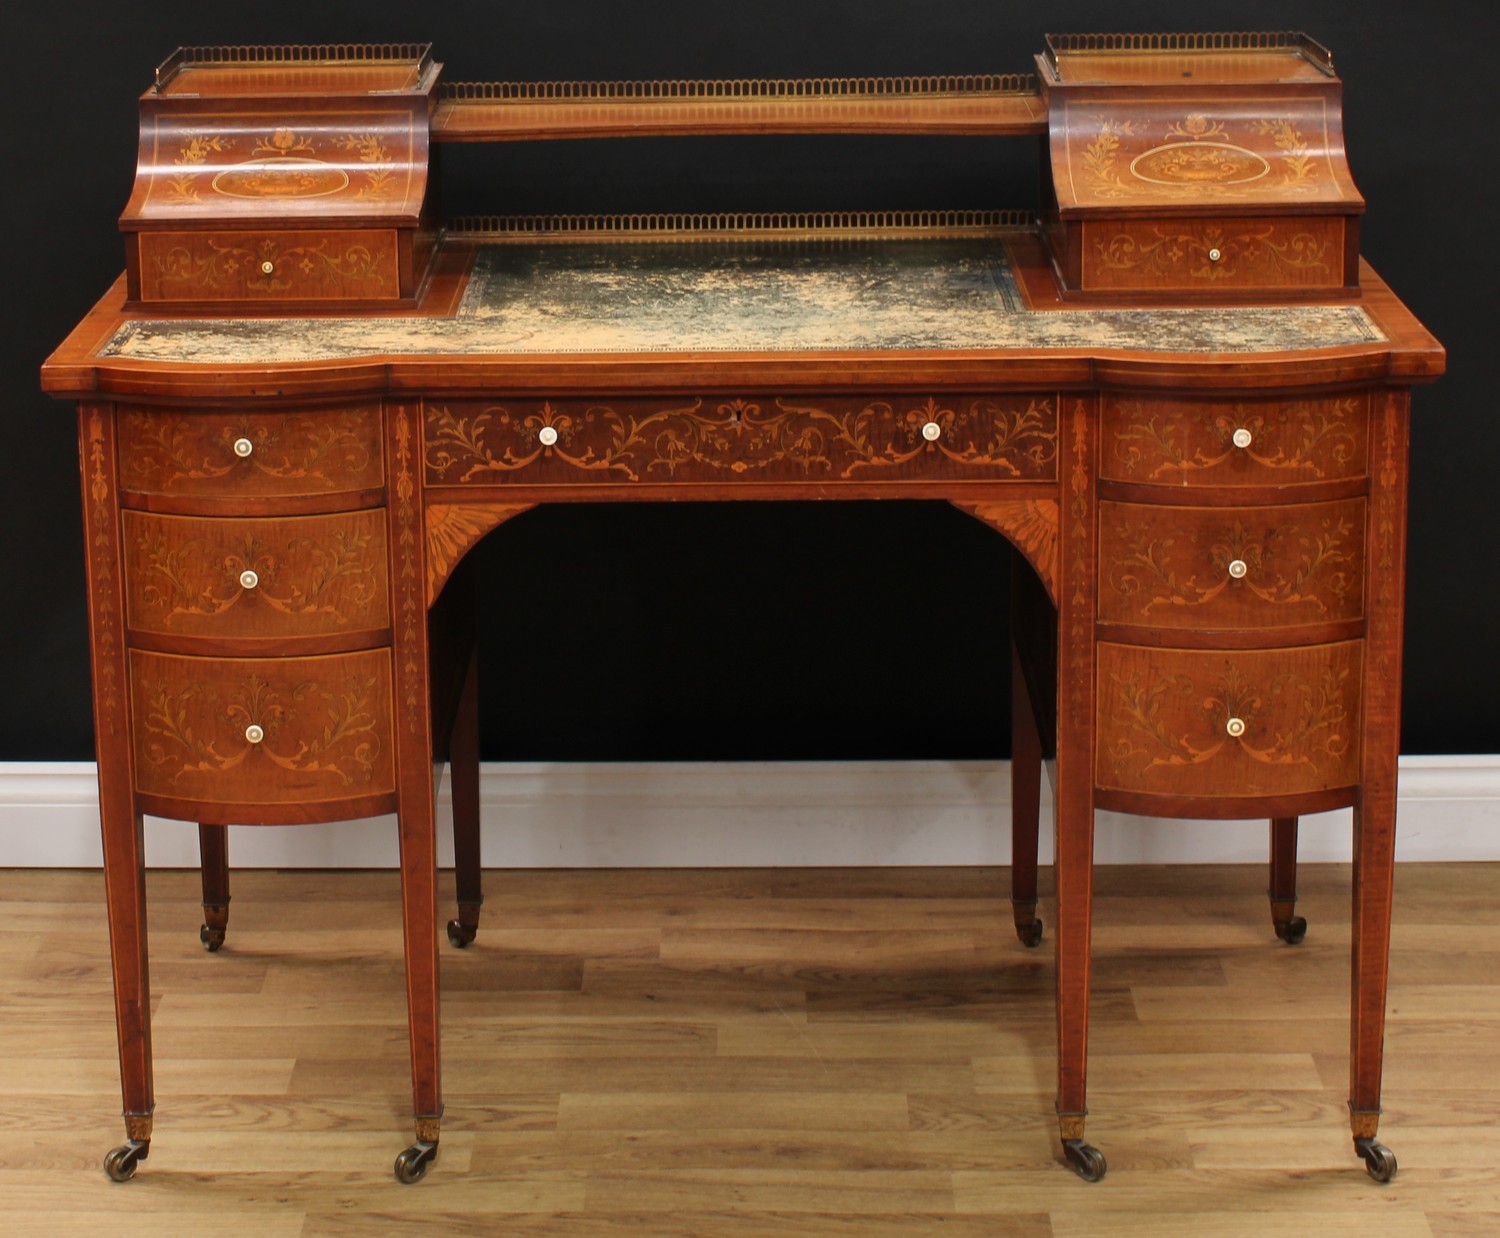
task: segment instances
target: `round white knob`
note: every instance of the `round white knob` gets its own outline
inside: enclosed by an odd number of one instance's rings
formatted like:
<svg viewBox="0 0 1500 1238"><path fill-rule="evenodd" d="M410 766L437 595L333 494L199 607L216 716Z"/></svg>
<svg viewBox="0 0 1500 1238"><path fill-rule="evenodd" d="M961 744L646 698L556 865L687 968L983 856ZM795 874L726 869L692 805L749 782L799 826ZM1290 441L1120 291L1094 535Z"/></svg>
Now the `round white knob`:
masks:
<svg viewBox="0 0 1500 1238"><path fill-rule="evenodd" d="M247 569L239 575L239 582L244 589L249 590L253 590L258 586L259 580L258 574L253 570Z"/></svg>
<svg viewBox="0 0 1500 1238"><path fill-rule="evenodd" d="M260 264L260 268L263 274L268 275L272 274L274 270L274 263L270 260L265 260Z"/></svg>
<svg viewBox="0 0 1500 1238"><path fill-rule="evenodd" d="M929 442L934 442L939 439L942 433L942 428L936 421L930 421L923 425L921 432L924 439Z"/></svg>
<svg viewBox="0 0 1500 1238"><path fill-rule="evenodd" d="M1230 737L1238 738L1244 735L1246 728L1244 720L1238 717L1230 717L1226 723L1226 731Z"/></svg>
<svg viewBox="0 0 1500 1238"><path fill-rule="evenodd" d="M258 724L252 724L246 727L244 734L246 741L253 745L259 744L264 739L265 735L263 728Z"/></svg>
<svg viewBox="0 0 1500 1238"><path fill-rule="evenodd" d="M1242 579L1247 575L1248 567L1244 560L1238 558L1231 561L1228 565L1228 572L1231 577L1235 579Z"/></svg>
<svg viewBox="0 0 1500 1238"><path fill-rule="evenodd" d="M555 427L551 426L544 426L539 432L538 437L541 444L545 447L550 447L555 445L558 440L558 433Z"/></svg>
<svg viewBox="0 0 1500 1238"><path fill-rule="evenodd" d="M232 450L237 457L246 458L252 455L254 448L252 440L247 437L240 437L235 440L232 446Z"/></svg>
<svg viewBox="0 0 1500 1238"><path fill-rule="evenodd" d="M1242 449L1248 448L1251 444L1253 440L1253 434L1249 429L1242 427L1237 429L1233 432L1232 441L1235 447Z"/></svg>
<svg viewBox="0 0 1500 1238"><path fill-rule="evenodd" d="M1208 250L1207 256L1209 261L1213 263L1219 262L1222 257L1222 251L1217 247L1213 247Z"/></svg>

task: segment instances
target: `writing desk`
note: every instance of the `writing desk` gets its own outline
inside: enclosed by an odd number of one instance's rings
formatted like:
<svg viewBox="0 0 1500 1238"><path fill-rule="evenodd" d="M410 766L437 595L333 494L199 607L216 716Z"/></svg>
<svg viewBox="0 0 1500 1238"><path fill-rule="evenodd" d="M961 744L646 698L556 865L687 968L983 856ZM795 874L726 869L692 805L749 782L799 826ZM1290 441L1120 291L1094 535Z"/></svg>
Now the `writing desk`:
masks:
<svg viewBox="0 0 1500 1238"><path fill-rule="evenodd" d="M1376 1139L1393 864L1409 385L1441 372L1442 349L1359 260L1329 64L1302 43L1167 50L1196 67L1195 94L1151 83L1163 60L1058 40L1030 83L718 87L629 92L461 90L439 104L426 50L262 60L190 48L143 98L142 172L126 215L128 271L45 365L44 386L78 401L102 822L127 1138L105 1166L123 1180L150 1149L152 1090L141 814L199 821L205 848L206 946L223 940L225 827L398 814L416 1137L396 1172L414 1182L436 1154L441 1120L433 763L455 759L461 914L448 931L459 946L474 936L479 899L468 549L508 519L546 502L943 498L997 531L1028 565L1017 572L1016 928L1035 943L1036 791L1044 752L1055 756L1059 1122L1066 1158L1084 1178L1102 1177L1104 1157L1084 1140L1094 809L1273 821L1272 908L1279 936L1296 942L1294 854L1297 815L1352 804L1355 822L1350 1114L1356 1147L1375 1178L1389 1179L1396 1161ZM665 131L872 128L1048 133L1055 168L1040 212L475 220L440 229L424 186L429 141L625 130L643 107ZM1303 141L1298 117L1305 85L1322 116L1319 142ZM1275 101L1245 120L1247 81ZM1105 204L1065 200L1088 177ZM1082 92L1102 74L1127 90Z"/></svg>

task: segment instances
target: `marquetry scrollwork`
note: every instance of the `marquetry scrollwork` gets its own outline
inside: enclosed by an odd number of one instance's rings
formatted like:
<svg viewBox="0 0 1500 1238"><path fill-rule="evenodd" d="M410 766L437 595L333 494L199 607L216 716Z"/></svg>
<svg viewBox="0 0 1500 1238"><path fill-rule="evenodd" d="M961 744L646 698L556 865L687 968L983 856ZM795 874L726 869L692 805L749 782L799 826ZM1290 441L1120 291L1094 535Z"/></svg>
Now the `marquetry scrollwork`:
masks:
<svg viewBox="0 0 1500 1238"><path fill-rule="evenodd" d="M1360 678L1358 645L1352 642L1293 653L1190 654L1175 650L1169 664L1148 651L1106 645L1101 647L1100 743L1098 760L1101 785L1163 793L1220 795L1297 792L1350 784L1356 780Z"/></svg>
<svg viewBox="0 0 1500 1238"><path fill-rule="evenodd" d="M1327 510L1313 520L1305 509L1274 509L1264 518L1252 520L1238 513L1210 523L1193 511L1181 516L1176 509L1109 506L1103 524L1105 584L1115 596L1101 599L1101 617L1150 622L1162 618L1165 610L1207 608L1228 613L1228 603L1256 598L1270 607L1308 610L1320 617L1353 618L1360 612L1363 548L1362 506L1356 501Z"/></svg>
<svg viewBox="0 0 1500 1238"><path fill-rule="evenodd" d="M1364 396L1321 399L1193 405L1126 400L1111 402L1106 431L1109 442L1104 475L1132 481L1173 483L1201 476L1210 481L1239 472L1273 480L1320 481L1360 475L1365 466L1368 430Z"/></svg>
<svg viewBox="0 0 1500 1238"><path fill-rule="evenodd" d="M375 677L352 677L335 686L308 680L286 692L277 690L264 678L253 673L232 687L193 681L176 690L163 679L147 687L140 722L145 735L139 749L146 760L173 783L195 774L224 774L258 754L281 769L303 775L327 775L345 786L369 780L383 743L374 704L379 686ZM261 738L253 742L245 737L252 727Z"/></svg>
<svg viewBox="0 0 1500 1238"><path fill-rule="evenodd" d="M207 531L221 535L180 540L148 524L136 543L136 570L143 609L155 613L166 626L178 618L222 616L248 600L300 619L324 619L336 627L369 620L373 605L383 610L385 592L383 580L384 547L374 530L374 521L357 518L343 520L342 527L324 527L317 537L298 535L273 537L260 521L255 532L225 533L223 527L210 524Z"/></svg>
<svg viewBox="0 0 1500 1238"><path fill-rule="evenodd" d="M247 475L273 482L329 490L345 488L357 483L380 484L380 460L370 409L351 408L310 413L213 415L179 414L156 410L124 412L121 421L121 481L127 489L181 488L185 483L211 483L224 478ZM241 439L251 450L235 450Z"/></svg>
<svg viewBox="0 0 1500 1238"><path fill-rule="evenodd" d="M499 405L431 405L425 415L427 481L431 484L571 484L590 479L628 482L710 480L772 481L823 476L841 480L887 475L906 478L929 474L1045 480L1055 475L1057 440L1055 402L1048 396L928 397L904 402L836 399L815 403L779 398L698 399L668 407L642 400L616 406L552 402L521 408Z"/></svg>
<svg viewBox="0 0 1500 1238"><path fill-rule="evenodd" d="M155 250L151 255L152 287L179 297L241 292L267 294L307 292L322 295L338 295L354 290L371 297L396 295L394 243L387 234L366 233L358 239L316 234L289 234L294 238L305 236L303 243L292 243L271 233L253 238L228 239L211 235L158 249L153 238L148 242Z"/></svg>
<svg viewBox="0 0 1500 1238"><path fill-rule="evenodd" d="M1209 284L1246 274L1275 275L1315 272L1331 277L1342 252L1334 235L1318 235L1304 227L1295 230L1272 222L1238 227L1209 224L1181 226L1153 225L1148 233L1139 227L1113 233L1094 242L1095 254L1102 268L1139 274L1186 276Z"/></svg>

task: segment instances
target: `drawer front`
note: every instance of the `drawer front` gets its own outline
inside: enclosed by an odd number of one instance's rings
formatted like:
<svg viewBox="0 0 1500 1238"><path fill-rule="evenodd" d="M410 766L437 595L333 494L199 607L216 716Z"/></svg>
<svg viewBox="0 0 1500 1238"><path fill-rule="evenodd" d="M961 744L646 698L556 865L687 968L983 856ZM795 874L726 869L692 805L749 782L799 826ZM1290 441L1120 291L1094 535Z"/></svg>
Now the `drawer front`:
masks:
<svg viewBox="0 0 1500 1238"><path fill-rule="evenodd" d="M1363 478L1368 468L1368 394L1361 392L1328 397L1261 400L1205 400L1141 399L1108 393L1103 398L1100 474L1104 479L1145 484L1217 487L1312 484Z"/></svg>
<svg viewBox="0 0 1500 1238"><path fill-rule="evenodd" d="M1224 797L1297 794L1353 785L1357 780L1362 642L1351 641L1289 649L1226 652L1152 648L1100 643L1096 780L1099 788L1161 795Z"/></svg>
<svg viewBox="0 0 1500 1238"><path fill-rule="evenodd" d="M1049 481L1057 476L1057 400L1053 394L949 394L938 397L687 397L614 401L608 405L577 401L429 402L424 413L426 477L431 485L555 485L699 482L755 484L810 480L919 482L934 479Z"/></svg>
<svg viewBox="0 0 1500 1238"><path fill-rule="evenodd" d="M222 501L245 497L299 497L336 495L380 488L383 484L379 407L375 404L338 409L273 412L188 411L129 409L121 412L119 426L120 485L125 491Z"/></svg>
<svg viewBox="0 0 1500 1238"><path fill-rule="evenodd" d="M1082 288L1087 291L1162 291L1224 294L1228 292L1298 288L1335 289L1345 285L1345 223L1341 217L1259 218L1128 220L1086 220L1082 230Z"/></svg>
<svg viewBox="0 0 1500 1238"><path fill-rule="evenodd" d="M391 661L388 649L310 658L248 659L191 658L132 650L130 656L137 789L145 794L223 804L280 804L327 801L394 791Z"/></svg>
<svg viewBox="0 0 1500 1238"><path fill-rule="evenodd" d="M1261 628L1354 620L1362 616L1365 500L1354 499L1335 502L1263 507L1192 507L1100 502L1100 620L1162 628L1203 630Z"/></svg>
<svg viewBox="0 0 1500 1238"><path fill-rule="evenodd" d="M384 511L376 509L326 516L247 519L167 516L131 511L122 514L127 625L136 632L174 635L279 639L389 629Z"/></svg>
<svg viewBox="0 0 1500 1238"><path fill-rule="evenodd" d="M397 300L400 296L397 238L394 229L348 230L144 232L138 235L141 301L244 301Z"/></svg>

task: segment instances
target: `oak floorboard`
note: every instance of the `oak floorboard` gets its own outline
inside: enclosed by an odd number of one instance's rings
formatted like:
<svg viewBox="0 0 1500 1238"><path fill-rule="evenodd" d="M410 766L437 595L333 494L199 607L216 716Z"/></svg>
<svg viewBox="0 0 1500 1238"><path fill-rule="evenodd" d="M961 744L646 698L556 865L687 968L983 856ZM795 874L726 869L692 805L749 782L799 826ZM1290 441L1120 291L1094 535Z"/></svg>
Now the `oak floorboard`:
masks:
<svg viewBox="0 0 1500 1238"><path fill-rule="evenodd" d="M1050 874L1043 873L1044 945L1029 951L1013 938L1003 869L490 872L478 941L461 953L442 945L445 1133L439 1159L417 1187L396 1184L389 1166L412 1132L398 880L392 872L235 872L228 942L215 956L201 951L196 873L148 873L158 1106L152 1154L129 1185L108 1183L98 1161L122 1137L107 934L98 872L0 871L0 1157L0 1233L163 1238L224 1232L300 1238L409 1234L522 1238L894 1238L938 1232L954 1238L1237 1237L1307 1231L1325 1238L1466 1238L1500 1231L1500 864L1398 866L1381 1136L1401 1159L1394 1183L1372 1184L1351 1148L1346 1111L1350 868L1306 865L1298 879L1309 939L1289 948L1271 934L1262 867L1105 868L1098 871L1088 1133L1110 1159L1106 1180L1085 1185L1060 1164L1055 1113Z"/></svg>

